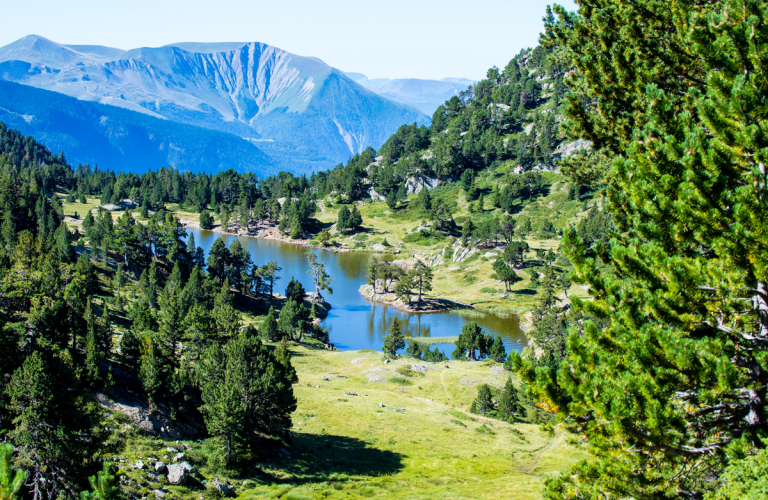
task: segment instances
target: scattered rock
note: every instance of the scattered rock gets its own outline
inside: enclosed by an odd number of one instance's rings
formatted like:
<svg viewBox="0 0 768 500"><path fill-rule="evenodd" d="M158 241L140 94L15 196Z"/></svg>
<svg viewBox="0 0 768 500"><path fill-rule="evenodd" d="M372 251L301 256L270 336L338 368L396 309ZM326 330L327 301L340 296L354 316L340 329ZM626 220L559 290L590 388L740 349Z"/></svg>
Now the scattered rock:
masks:
<svg viewBox="0 0 768 500"><path fill-rule="evenodd" d="M166 496L165 492L162 491L162 490L156 489L158 490L153 490L153 494L154 494L156 498L165 498Z"/></svg>
<svg viewBox="0 0 768 500"><path fill-rule="evenodd" d="M368 360L370 358L366 358L362 357L364 358L356 358L350 361L350 364L355 364L364 361Z"/></svg>
<svg viewBox="0 0 768 500"><path fill-rule="evenodd" d="M218 491L221 495L226 497L232 495L234 492L228 485L222 482L214 481L213 484L213 488Z"/></svg>
<svg viewBox="0 0 768 500"><path fill-rule="evenodd" d="M160 475L159 474L155 474L150 472L151 473L147 473L147 477L150 481L157 482L159 481L160 477Z"/></svg>
<svg viewBox="0 0 768 500"><path fill-rule="evenodd" d="M174 461L179 461L183 459L184 457L184 453L177 453L174 458Z"/></svg>
<svg viewBox="0 0 768 500"><path fill-rule="evenodd" d="M374 383L379 383L386 382L386 379L374 373L368 373L367 376L369 382Z"/></svg>
<svg viewBox="0 0 768 500"><path fill-rule="evenodd" d="M370 248L375 251L384 252L387 250L387 246L386 248L383 244L377 243L372 245L371 246Z"/></svg>
<svg viewBox="0 0 768 500"><path fill-rule="evenodd" d="M493 373L500 374L504 373L504 369L503 365L498 365L500 366L495 366L490 369L490 372Z"/></svg>
<svg viewBox="0 0 768 500"><path fill-rule="evenodd" d="M397 409L393 409L393 411L398 412L405 412L405 409L403 408L395 408Z"/></svg>
<svg viewBox="0 0 768 500"><path fill-rule="evenodd" d="M358 394L353 392L347 392L346 395L351 396L358 396Z"/></svg>
<svg viewBox="0 0 768 500"><path fill-rule="evenodd" d="M173 447L167 447L166 450L167 452L172 453L178 453L179 451L179 450Z"/></svg>
<svg viewBox="0 0 768 500"><path fill-rule="evenodd" d="M421 372L425 372L423 373L429 372L432 368L427 366L416 364L412 364L410 368L414 371Z"/></svg>
<svg viewBox="0 0 768 500"><path fill-rule="evenodd" d="M172 484L176 484L176 485L185 483L189 475L194 473L194 468L190 464L186 462L181 462L183 463L169 465L167 466L168 472L168 481Z"/></svg>
<svg viewBox="0 0 768 500"><path fill-rule="evenodd" d="M166 469L166 465L165 463L161 461L157 461L154 467L156 472L161 473L165 471Z"/></svg>
<svg viewBox="0 0 768 500"><path fill-rule="evenodd" d="M145 465L142 461L137 461L136 463L132 465L132 469L140 469L138 470L144 469Z"/></svg>
<svg viewBox="0 0 768 500"><path fill-rule="evenodd" d="M385 407L385 405L381 403L379 403L379 407L383 407L381 408Z"/></svg>
<svg viewBox="0 0 768 500"><path fill-rule="evenodd" d="M391 359L388 358L384 360L384 364L387 364L391 362Z"/></svg>
<svg viewBox="0 0 768 500"><path fill-rule="evenodd" d="M329 381L330 379L330 377L328 376L322 376L322 380L325 381Z"/></svg>

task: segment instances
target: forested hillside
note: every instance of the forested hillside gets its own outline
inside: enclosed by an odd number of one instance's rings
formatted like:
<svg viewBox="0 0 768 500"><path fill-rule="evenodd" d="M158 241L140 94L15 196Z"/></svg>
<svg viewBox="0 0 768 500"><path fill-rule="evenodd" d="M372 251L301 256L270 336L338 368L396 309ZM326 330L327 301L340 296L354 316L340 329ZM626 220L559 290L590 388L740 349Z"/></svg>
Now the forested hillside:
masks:
<svg viewBox="0 0 768 500"><path fill-rule="evenodd" d="M588 0L573 14L559 7L547 12L540 48L526 50L436 111L431 126L404 125L377 151L367 149L336 168L307 177L284 173L264 178L228 171L206 176L165 168L139 175L71 165L34 140L0 125L1 373L0 432L13 445L14 467L26 472L28 495L38 499L90 489L85 478L132 443L138 460L177 452L173 472L199 479L184 454L214 476L242 479L245 496L403 496L420 490L430 497L543 497L553 499L737 499L765 497L768 316L765 96L768 91L768 4L762 0L664 3ZM420 310L424 298L475 314L485 311L527 320L529 346L506 356L502 345L470 321L458 336L452 362L411 342L402 360L405 336L394 321L384 342L385 356L325 352L329 334L316 324L321 309L292 278L282 298L273 295L278 263L255 263L238 241L216 240L206 260L180 221L221 232L276 237L315 247L397 253L400 257L369 261L367 297ZM226 488L195 483L163 490L168 479L121 461L122 493L130 497L232 493ZM107 413L95 402L104 394L145 401L154 439ZM323 264L314 257L308 263L318 282L328 284ZM374 406L356 387L387 400ZM188 448L183 452L170 445L177 436Z"/></svg>

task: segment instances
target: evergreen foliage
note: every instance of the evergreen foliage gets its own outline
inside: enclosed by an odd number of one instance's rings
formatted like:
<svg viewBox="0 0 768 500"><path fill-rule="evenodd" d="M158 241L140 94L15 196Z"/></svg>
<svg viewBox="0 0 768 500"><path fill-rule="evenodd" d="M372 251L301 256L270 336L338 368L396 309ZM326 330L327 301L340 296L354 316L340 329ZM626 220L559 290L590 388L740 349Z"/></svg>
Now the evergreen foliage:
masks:
<svg viewBox="0 0 768 500"><path fill-rule="evenodd" d="M388 356L392 358L397 358L397 350L405 348L405 339L399 319L395 318L386 335L383 341L383 352Z"/></svg>

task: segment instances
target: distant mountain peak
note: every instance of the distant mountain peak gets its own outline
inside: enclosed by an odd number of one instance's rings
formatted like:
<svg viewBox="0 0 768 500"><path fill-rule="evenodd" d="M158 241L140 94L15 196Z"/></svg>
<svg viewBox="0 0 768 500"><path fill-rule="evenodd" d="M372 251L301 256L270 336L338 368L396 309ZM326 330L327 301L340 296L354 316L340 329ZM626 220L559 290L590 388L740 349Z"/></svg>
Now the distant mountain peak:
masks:
<svg viewBox="0 0 768 500"><path fill-rule="evenodd" d="M0 48L0 78L48 90L54 90L80 99L118 106L184 123L235 134L243 138L260 141L260 147L290 170L313 170L330 167L371 146L377 149L401 124L429 123L429 117L407 103L395 102L368 89L316 57L300 56L262 42L181 42L158 47L142 47L124 51L107 47L80 45L67 46L32 35Z"/></svg>

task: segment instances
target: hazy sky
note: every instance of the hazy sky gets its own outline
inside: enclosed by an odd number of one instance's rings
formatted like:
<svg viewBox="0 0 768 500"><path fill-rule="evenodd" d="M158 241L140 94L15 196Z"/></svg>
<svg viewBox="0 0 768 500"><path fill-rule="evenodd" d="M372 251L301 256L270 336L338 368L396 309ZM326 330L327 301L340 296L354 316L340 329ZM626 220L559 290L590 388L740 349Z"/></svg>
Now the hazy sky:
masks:
<svg viewBox="0 0 768 500"><path fill-rule="evenodd" d="M542 0L257 0L66 0L3 0L0 47L29 34L37 34L61 43L106 45L125 49L187 41L257 41L267 43L297 54L318 57L338 69L365 73L368 77L413 78L465 77L479 80L492 65L503 67L521 48L534 46L543 27L542 17L549 2ZM575 11L573 0L558 2Z"/></svg>

